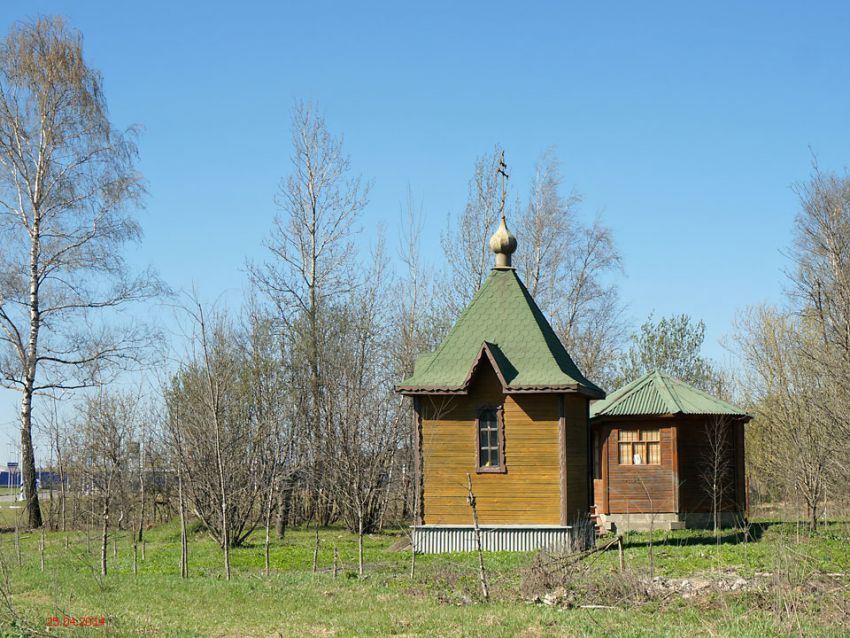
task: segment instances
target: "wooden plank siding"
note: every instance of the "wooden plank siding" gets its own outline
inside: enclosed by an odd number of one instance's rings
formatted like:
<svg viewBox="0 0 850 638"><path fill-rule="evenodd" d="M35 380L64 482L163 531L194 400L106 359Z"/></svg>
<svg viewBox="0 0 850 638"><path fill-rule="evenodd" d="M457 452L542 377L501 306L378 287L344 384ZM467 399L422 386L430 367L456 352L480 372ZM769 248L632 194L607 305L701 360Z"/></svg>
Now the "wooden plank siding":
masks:
<svg viewBox="0 0 850 638"><path fill-rule="evenodd" d="M423 496L424 524L472 524L471 511L466 502L467 472L471 475L481 524L562 524L561 483L561 459L559 435L560 394L527 394L505 395L491 366L482 365L473 381L468 395L418 400L421 417L421 460L424 477ZM583 490L585 512L587 507L586 399L569 395L564 403L567 416L568 506ZM505 473L476 473L477 434L474 422L480 407L503 405ZM581 438L580 450L572 450L573 441ZM586 418L576 418L580 411ZM574 507L582 506L577 499Z"/></svg>
<svg viewBox="0 0 850 638"><path fill-rule="evenodd" d="M705 473L711 468L708 456L708 438L707 427L712 417L692 417L678 419L679 449L682 467L680 474L680 506L682 512L707 513L712 511L711 489L706 483ZM730 471L724 488L720 511L745 511L746 505L742 486L744 473L743 460L743 450L738 430L744 428L739 420L727 419L726 426L729 430L727 436Z"/></svg>
<svg viewBox="0 0 850 638"><path fill-rule="evenodd" d="M574 395L564 395L564 412L566 424L566 467L567 471L566 480L566 511L567 519L561 524L568 524L580 517L588 515L590 506L589 497L589 491L590 469L589 465L587 399Z"/></svg>
<svg viewBox="0 0 850 638"><path fill-rule="evenodd" d="M659 513L675 511L675 492L673 462L674 458L672 426L668 423L652 423L644 421L624 421L612 426L609 431L606 449L607 459L607 513L621 514L651 512ZM620 428L626 429L641 428L656 428L660 430L660 465L620 465L618 439Z"/></svg>
<svg viewBox="0 0 850 638"><path fill-rule="evenodd" d="M661 415L656 417L610 417L594 421L593 428L602 441L602 475L594 487L594 497L599 513L610 514L645 513L708 513L712 510L710 492L706 485L704 476L707 468L707 420L714 417ZM731 419L728 424L729 462L732 466L720 511L746 511L743 438L744 425L742 419ZM661 463L657 465L620 465L618 440L620 429L659 429L661 437Z"/></svg>

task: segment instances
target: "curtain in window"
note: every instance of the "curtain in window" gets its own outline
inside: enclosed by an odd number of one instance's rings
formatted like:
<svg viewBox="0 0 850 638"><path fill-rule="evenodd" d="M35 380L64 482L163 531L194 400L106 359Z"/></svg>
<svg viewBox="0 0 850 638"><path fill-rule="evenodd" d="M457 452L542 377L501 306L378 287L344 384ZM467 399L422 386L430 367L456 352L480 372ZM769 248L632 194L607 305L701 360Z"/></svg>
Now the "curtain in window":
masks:
<svg viewBox="0 0 850 638"><path fill-rule="evenodd" d="M618 434L619 448L619 463L625 465L641 465L646 464L657 465L661 463L660 450L660 430L621 429Z"/></svg>

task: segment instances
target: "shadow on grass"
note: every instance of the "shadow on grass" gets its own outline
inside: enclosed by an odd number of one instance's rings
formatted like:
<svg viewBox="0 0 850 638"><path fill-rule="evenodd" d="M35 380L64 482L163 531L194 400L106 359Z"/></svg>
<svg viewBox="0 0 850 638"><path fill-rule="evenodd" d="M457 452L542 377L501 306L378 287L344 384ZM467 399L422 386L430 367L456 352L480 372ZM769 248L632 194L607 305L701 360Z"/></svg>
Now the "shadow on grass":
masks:
<svg viewBox="0 0 850 638"><path fill-rule="evenodd" d="M771 521L771 522L752 523L747 534L741 529L730 529L722 530L718 539L711 531L706 529L702 534L677 535L673 532L659 531L663 535L653 541L653 545L697 546L704 545L734 545L757 542L761 539L768 528L779 523ZM630 548L649 547L649 540L639 539L630 539L628 533L624 537L624 547Z"/></svg>

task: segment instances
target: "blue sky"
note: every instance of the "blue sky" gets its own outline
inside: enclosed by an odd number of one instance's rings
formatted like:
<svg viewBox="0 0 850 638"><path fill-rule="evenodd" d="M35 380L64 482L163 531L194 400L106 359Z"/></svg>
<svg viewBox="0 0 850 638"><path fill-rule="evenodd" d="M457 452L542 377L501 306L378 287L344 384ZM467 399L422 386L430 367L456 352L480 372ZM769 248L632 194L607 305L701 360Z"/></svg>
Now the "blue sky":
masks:
<svg viewBox="0 0 850 638"><path fill-rule="evenodd" d="M686 312L707 322L707 353L724 362L728 357L718 341L731 331L735 312L751 303L780 301L796 200L790 186L809 175L812 150L824 169L844 170L850 146L850 6L845 3L722 2L700 3L452 3L56 2L6 0L0 7L0 27L41 14L62 14L84 34L87 61L102 72L113 121L118 125L142 124L141 165L150 189L146 209L140 213L146 240L131 256L136 264L153 264L176 290L197 285L205 298L242 294L245 258L258 258L274 212L273 197L280 177L288 171L290 106L296 98L319 102L332 130L343 133L355 170L374 183L363 226L367 230L383 224L393 247L399 210L409 185L422 203L428 222L423 238L427 257L439 261L439 235L448 213L462 209L474 159L498 142L506 149L514 187L525 193L536 157L550 144L558 148L567 184L584 195L583 213L588 219L599 213L613 229L626 266L620 289L635 324L651 313ZM15 439L15 396L0 393L0 454L6 439Z"/></svg>

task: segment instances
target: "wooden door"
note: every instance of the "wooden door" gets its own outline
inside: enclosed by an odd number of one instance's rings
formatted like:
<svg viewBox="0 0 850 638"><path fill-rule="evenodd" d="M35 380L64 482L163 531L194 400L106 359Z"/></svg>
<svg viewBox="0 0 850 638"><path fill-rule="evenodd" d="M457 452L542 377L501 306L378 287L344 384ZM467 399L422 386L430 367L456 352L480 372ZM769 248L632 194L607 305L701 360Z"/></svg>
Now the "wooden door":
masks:
<svg viewBox="0 0 850 638"><path fill-rule="evenodd" d="M605 510L605 490L606 488L603 471L603 451L604 443L601 431L598 429L593 432L592 462L593 495L596 514L607 513Z"/></svg>

